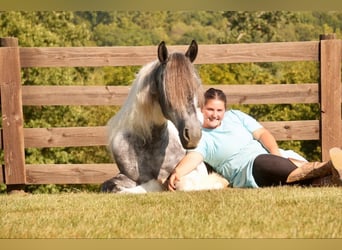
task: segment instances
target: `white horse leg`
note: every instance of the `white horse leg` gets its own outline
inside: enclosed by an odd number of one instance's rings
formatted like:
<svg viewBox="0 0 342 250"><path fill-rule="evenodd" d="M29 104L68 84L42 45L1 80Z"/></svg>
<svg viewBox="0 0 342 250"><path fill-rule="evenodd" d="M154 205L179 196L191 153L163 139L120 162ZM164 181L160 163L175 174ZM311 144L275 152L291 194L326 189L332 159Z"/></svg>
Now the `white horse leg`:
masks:
<svg viewBox="0 0 342 250"><path fill-rule="evenodd" d="M229 184L227 180L220 175L215 173L208 174L206 167L204 163L202 163L194 170L188 174L186 176L182 177L180 181L176 183L176 190L181 191L193 191L204 190L221 189L226 188Z"/></svg>
<svg viewBox="0 0 342 250"><path fill-rule="evenodd" d="M122 188L122 190L118 192L120 193L124 193L129 194L127 193L136 194L141 194L151 192L158 192L165 191L165 189L162 185L161 183L154 179L151 179L151 180L147 182L132 188Z"/></svg>

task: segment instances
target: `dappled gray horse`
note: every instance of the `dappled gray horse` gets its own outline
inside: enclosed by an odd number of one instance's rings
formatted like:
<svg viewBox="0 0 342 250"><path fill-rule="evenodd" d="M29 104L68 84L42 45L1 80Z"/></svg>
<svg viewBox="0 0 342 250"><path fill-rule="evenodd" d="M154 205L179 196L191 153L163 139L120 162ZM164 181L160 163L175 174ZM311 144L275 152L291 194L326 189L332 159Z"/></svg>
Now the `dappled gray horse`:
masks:
<svg viewBox="0 0 342 250"><path fill-rule="evenodd" d="M201 126L197 116L197 107L203 96L200 79L192 63L197 55L199 45L193 40L186 53L169 53L163 41L158 45L158 60L150 63L141 68L133 84L127 99L117 114L110 119L108 126L109 149L119 169L119 174L104 182L101 188L102 192L123 192L140 193L165 190L163 185L177 164L185 154L185 149L190 149L196 146L201 137ZM208 174L205 165L201 164L198 168L183 178L179 186L179 190L195 190L222 187L222 183L215 181L205 184L203 178L207 178Z"/></svg>

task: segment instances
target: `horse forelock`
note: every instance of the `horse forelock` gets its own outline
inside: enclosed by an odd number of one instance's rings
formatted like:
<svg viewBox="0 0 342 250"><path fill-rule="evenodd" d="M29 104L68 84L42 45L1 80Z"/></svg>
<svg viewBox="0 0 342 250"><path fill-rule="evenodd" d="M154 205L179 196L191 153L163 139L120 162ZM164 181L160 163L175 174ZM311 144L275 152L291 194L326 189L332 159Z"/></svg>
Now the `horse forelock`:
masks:
<svg viewBox="0 0 342 250"><path fill-rule="evenodd" d="M168 103L172 103L173 109L179 112L183 109L188 106L189 101L201 101L201 81L197 73L193 64L183 54L179 53L174 53L170 55L170 56L165 68L164 75L164 96ZM189 100L190 98L194 98L193 100Z"/></svg>

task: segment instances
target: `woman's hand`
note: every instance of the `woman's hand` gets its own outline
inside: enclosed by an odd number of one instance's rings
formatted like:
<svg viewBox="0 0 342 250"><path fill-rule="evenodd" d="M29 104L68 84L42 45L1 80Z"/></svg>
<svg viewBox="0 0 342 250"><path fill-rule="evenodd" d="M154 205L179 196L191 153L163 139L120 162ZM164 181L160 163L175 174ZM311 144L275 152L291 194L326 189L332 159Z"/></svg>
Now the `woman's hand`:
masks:
<svg viewBox="0 0 342 250"><path fill-rule="evenodd" d="M203 161L203 157L200 153L196 152L188 152L183 158L177 165L173 171L168 179L168 188L171 192L176 190L176 181L180 181L181 177L182 177L189 173L193 170Z"/></svg>
<svg viewBox="0 0 342 250"><path fill-rule="evenodd" d="M176 171L173 171L173 172L170 176L168 180L168 190L171 191L175 191L176 189L176 182L180 180L180 179Z"/></svg>

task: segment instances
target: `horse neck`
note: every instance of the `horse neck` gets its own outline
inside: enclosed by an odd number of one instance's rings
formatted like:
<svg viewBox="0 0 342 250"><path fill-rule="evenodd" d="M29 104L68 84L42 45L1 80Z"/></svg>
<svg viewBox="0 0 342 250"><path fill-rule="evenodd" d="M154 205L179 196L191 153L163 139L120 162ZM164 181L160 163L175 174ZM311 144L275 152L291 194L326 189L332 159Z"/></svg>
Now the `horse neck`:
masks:
<svg viewBox="0 0 342 250"><path fill-rule="evenodd" d="M155 104L148 107L143 108L142 106L135 105L123 106L117 114L108 122L109 134L109 141L112 141L117 134L125 131L132 135L134 135L145 141L150 141L155 134L158 129L156 128L161 128L167 125L167 121L162 115L159 104Z"/></svg>
<svg viewBox="0 0 342 250"><path fill-rule="evenodd" d="M143 137L147 139L151 139L154 127L155 128L165 127L167 124L167 120L163 115L160 107L158 103L151 103L151 104L144 106L136 107L135 111L131 115L132 132L136 133L139 136Z"/></svg>

